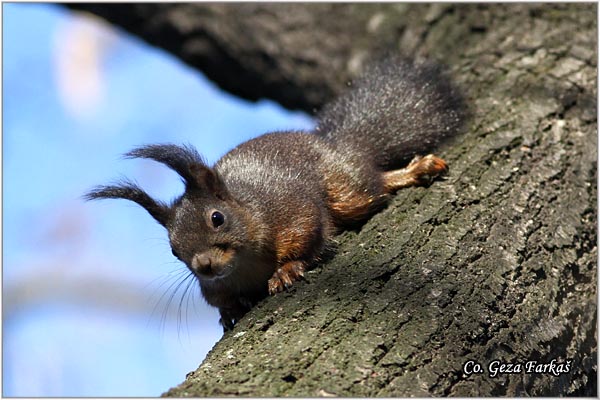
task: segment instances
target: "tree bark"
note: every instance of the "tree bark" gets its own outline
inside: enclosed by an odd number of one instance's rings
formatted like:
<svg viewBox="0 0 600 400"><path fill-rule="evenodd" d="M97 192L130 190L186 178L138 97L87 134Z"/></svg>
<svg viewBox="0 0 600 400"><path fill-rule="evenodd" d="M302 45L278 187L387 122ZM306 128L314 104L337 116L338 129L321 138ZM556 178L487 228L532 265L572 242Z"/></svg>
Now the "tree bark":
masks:
<svg viewBox="0 0 600 400"><path fill-rule="evenodd" d="M71 7L90 10L180 57L231 92L250 99L269 97L288 107L313 111L330 99L379 52L396 48L411 56L443 60L467 97L472 116L465 133L439 152L450 165L449 177L426 188L412 188L397 193L390 205L358 230L339 235L336 255L307 274L306 281L295 284L291 290L262 301L216 344L199 368L180 385L165 392L166 396L514 396L597 395L596 281L597 241L597 105L597 12L595 4L247 4L76 4ZM570 370L559 375L519 372L491 377L486 367L495 360L511 363L570 361ZM470 360L482 365L483 373L465 374L464 365Z"/></svg>

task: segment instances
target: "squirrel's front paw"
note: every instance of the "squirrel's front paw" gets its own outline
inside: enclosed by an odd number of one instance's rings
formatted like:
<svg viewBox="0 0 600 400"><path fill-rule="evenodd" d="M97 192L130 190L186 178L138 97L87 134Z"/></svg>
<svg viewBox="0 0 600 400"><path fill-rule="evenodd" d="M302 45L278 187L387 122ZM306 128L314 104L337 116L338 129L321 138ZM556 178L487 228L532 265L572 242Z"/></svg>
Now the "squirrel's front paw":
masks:
<svg viewBox="0 0 600 400"><path fill-rule="evenodd" d="M270 295L283 291L285 288L289 288L294 282L303 278L305 269L304 264L300 261L290 261L285 264L276 270L268 282L268 289Z"/></svg>

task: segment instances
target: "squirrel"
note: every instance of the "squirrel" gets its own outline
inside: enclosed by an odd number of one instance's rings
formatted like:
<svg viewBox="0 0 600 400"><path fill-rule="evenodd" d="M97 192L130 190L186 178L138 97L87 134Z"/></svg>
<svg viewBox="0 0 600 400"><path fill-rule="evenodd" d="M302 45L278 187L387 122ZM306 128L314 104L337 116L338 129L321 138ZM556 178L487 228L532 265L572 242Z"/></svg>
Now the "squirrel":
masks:
<svg viewBox="0 0 600 400"><path fill-rule="evenodd" d="M448 168L445 161L429 153L444 140L453 136L460 130L466 115L463 97L437 64L412 61L392 55L369 66L361 77L349 85L350 89L321 110L317 117L317 126L312 132L284 131L265 134L240 144L226 154L211 167L205 163L199 153L190 145L156 144L142 146L126 153L124 157L151 159L164 164L178 173L185 182L185 192L170 204L155 200L136 184L127 180L114 185L96 187L86 194L86 199L121 198L136 202L167 230L173 255L187 266L195 276L207 303L218 308L223 331L231 330L240 318L264 297L284 290L303 278L305 271L320 259L335 233L342 229L364 221L385 206L392 193L401 188L429 184L432 179L446 172Z"/></svg>

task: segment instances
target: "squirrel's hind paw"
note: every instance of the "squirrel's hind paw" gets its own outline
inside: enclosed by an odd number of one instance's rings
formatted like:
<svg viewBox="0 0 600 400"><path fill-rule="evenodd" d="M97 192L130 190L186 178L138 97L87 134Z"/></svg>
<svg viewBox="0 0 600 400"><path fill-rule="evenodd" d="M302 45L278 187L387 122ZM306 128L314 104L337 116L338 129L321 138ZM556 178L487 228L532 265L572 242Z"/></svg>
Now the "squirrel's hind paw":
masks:
<svg viewBox="0 0 600 400"><path fill-rule="evenodd" d="M269 295L273 295L286 289L292 286L293 282L303 279L305 267L303 262L299 261L291 261L286 263L275 271L273 275L268 282Z"/></svg>
<svg viewBox="0 0 600 400"><path fill-rule="evenodd" d="M447 173L448 167L444 160L432 154L423 157L419 156L415 156L408 166L401 169L385 172L383 176L384 185L387 192L392 192L402 188L413 186L422 186L430 184L432 180L441 175Z"/></svg>

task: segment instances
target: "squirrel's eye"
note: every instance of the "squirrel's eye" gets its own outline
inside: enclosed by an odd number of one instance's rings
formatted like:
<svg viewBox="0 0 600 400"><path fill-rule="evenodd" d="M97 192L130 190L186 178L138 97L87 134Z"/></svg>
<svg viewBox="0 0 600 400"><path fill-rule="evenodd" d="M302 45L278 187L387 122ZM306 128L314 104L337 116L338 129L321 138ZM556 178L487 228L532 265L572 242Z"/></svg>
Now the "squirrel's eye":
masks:
<svg viewBox="0 0 600 400"><path fill-rule="evenodd" d="M225 221L225 217L222 213L218 211L214 211L211 215L211 221L213 225L214 228L216 228L222 225Z"/></svg>

